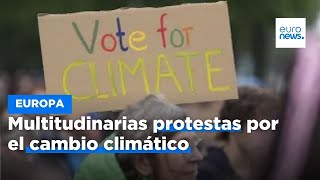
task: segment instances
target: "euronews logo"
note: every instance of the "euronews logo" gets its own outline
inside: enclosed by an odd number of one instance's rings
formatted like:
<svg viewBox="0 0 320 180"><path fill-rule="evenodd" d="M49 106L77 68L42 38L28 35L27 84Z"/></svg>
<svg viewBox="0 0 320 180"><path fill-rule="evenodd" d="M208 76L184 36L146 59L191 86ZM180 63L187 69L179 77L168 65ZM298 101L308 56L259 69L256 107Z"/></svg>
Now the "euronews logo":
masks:
<svg viewBox="0 0 320 180"><path fill-rule="evenodd" d="M301 33L301 27L299 26L297 27L283 26L281 27L280 28L280 39L304 39L304 37Z"/></svg>
<svg viewBox="0 0 320 180"><path fill-rule="evenodd" d="M306 44L306 19L304 18L276 18L276 48L305 48Z"/></svg>

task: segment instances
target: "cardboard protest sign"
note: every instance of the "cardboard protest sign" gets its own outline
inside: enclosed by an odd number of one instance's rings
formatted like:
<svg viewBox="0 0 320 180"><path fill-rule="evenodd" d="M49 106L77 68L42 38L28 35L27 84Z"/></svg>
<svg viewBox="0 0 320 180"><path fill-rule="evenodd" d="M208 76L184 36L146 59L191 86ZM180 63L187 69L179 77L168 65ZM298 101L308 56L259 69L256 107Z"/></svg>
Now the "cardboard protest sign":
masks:
<svg viewBox="0 0 320 180"><path fill-rule="evenodd" d="M160 93L165 95L168 100L177 104L238 98L229 19L227 4L223 2L213 3L191 4L159 8L140 8L120 9L111 11L89 12L83 12L67 14L42 14L38 16L41 45L47 94L73 94L73 112L88 112L123 109L128 105L136 102L150 93Z"/></svg>

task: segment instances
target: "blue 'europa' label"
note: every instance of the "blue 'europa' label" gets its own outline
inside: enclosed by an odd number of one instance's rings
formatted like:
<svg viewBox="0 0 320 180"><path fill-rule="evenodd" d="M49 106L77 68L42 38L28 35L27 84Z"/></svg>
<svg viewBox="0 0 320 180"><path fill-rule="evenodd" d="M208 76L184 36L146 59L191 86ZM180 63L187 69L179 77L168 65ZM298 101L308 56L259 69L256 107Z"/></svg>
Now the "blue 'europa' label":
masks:
<svg viewBox="0 0 320 180"><path fill-rule="evenodd" d="M71 114L72 112L72 96L70 95L8 95L8 114Z"/></svg>

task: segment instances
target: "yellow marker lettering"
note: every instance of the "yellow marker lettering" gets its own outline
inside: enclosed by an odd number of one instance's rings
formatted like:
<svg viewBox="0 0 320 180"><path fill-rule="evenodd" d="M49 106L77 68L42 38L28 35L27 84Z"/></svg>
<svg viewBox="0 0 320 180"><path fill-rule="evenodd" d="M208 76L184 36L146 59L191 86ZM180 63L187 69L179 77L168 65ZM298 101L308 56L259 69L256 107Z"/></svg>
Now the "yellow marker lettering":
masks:
<svg viewBox="0 0 320 180"><path fill-rule="evenodd" d="M184 57L185 61L185 63L188 75L189 85L192 92L194 92L195 91L193 78L193 74L191 66L190 59L191 57L196 56L200 53L197 52L179 52L175 55L178 57Z"/></svg>
<svg viewBox="0 0 320 180"><path fill-rule="evenodd" d="M135 42L141 42L145 40L146 38L146 34L142 31L135 31L131 33L130 32L129 39L129 44L130 48L134 49L136 51L142 51L146 50L148 46L146 45L139 47L138 47L133 44Z"/></svg>
<svg viewBox="0 0 320 180"><path fill-rule="evenodd" d="M112 94L113 96L117 96L117 93L115 79L114 74L111 61L109 61L107 65L108 72L109 78L110 82L111 80L112 88Z"/></svg>
<svg viewBox="0 0 320 180"><path fill-rule="evenodd" d="M88 62L82 61L77 61L75 62L74 62L70 64L64 69L63 76L62 85L63 89L66 94L71 94L73 99L78 100L86 100L94 98L95 95L83 96L77 96L72 94L69 89L67 83L68 76L71 70L72 69L78 66L89 65L89 69L90 68L90 64Z"/></svg>
<svg viewBox="0 0 320 180"><path fill-rule="evenodd" d="M219 92L226 91L230 89L230 86L228 86L214 87L212 77L212 73L222 72L221 71L223 70L220 68L216 68L211 66L211 61L210 61L212 56L222 55L221 54L221 49L217 49L219 50L206 51L205 53L205 57L207 72L207 77L209 88L210 91L215 92Z"/></svg>
<svg viewBox="0 0 320 180"><path fill-rule="evenodd" d="M145 66L144 59L141 57L140 59L139 57L133 69L130 68L124 61L120 60L118 62L120 75L120 79L122 90L122 94L125 95L126 95L127 91L125 79L124 67L127 71L129 71L130 74L135 75L140 67L141 69L142 75L144 82L146 94L150 94L150 88L149 83L147 79L147 75Z"/></svg>
<svg viewBox="0 0 320 180"><path fill-rule="evenodd" d="M159 54L158 57L157 61L157 65L156 88L156 92L159 92L160 88L160 79L163 78L172 78L172 79L174 82L180 93L183 93L183 90L179 82L178 81L176 76L170 64L169 63L165 54ZM161 62L164 61L169 72L165 73L161 73Z"/></svg>
<svg viewBox="0 0 320 180"><path fill-rule="evenodd" d="M91 79L93 84L92 84L95 90L95 92L97 99L106 99L110 96L109 95L105 93L106 94L99 94L99 90L98 85L96 74L95 64L94 63L90 63L90 69Z"/></svg>

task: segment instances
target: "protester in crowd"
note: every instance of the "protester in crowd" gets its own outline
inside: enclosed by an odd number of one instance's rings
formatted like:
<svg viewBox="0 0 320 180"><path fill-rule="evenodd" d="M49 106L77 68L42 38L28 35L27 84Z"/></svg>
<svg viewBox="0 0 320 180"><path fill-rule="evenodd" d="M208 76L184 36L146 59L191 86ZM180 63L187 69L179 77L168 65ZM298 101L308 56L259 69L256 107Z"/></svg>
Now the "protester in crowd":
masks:
<svg viewBox="0 0 320 180"><path fill-rule="evenodd" d="M15 156L19 154L13 154L3 150L5 147L1 146L1 179L4 180L34 180L36 174L32 173L33 170L34 172L35 165L32 161L28 161L30 160L23 158ZM21 156L23 154L21 153L20 153Z"/></svg>
<svg viewBox="0 0 320 180"><path fill-rule="evenodd" d="M51 180L72 180L72 175L68 165L63 155L55 155L33 154L29 154L24 151L17 150L13 151L8 148L9 141L14 140L18 142L20 137L23 137L23 143L24 150L30 144L31 140L41 140L43 135L38 131L30 131L20 130L16 129L11 131L8 130L8 126L1 126L1 169L1 179L6 180L44 180L42 179Z"/></svg>
<svg viewBox="0 0 320 180"><path fill-rule="evenodd" d="M239 99L225 101L220 113L220 119L226 119L230 120L241 119L242 133L230 132L219 133L215 141L222 141L224 145L223 149L230 162L233 171L229 169L229 164L225 161L224 153L216 149L209 151L208 157L201 163L206 164L211 164L211 166L215 166L216 164L220 164L220 167L212 169L200 165L199 175L199 179L238 179L255 180L260 178L259 176L264 167L264 162L269 157L265 156L271 151L274 138L276 134L275 131L270 130L264 131L259 129L251 133L247 133L246 126L246 121L254 119L260 122L261 120L266 119L270 121L279 119L280 104L278 99L274 94L267 90L261 88L249 87L239 87ZM219 163L223 161L225 163Z"/></svg>
<svg viewBox="0 0 320 180"><path fill-rule="evenodd" d="M201 120L212 119L212 117L218 116L224 101L207 101L209 102L204 102L192 103L177 105L180 107L184 109L187 113L190 118L194 120L200 119ZM197 132L199 136L201 136L205 142L208 146L219 146L219 142L217 141L211 141L216 137L217 133L207 132Z"/></svg>
<svg viewBox="0 0 320 180"><path fill-rule="evenodd" d="M61 139L68 139L70 135L71 136L75 138L73 139L81 140L81 137L85 137L90 140L94 140L98 142L100 142L107 137L113 133L113 131L87 130L82 131L74 130L72 131L60 131L60 135L59 133ZM107 112L98 112L86 114L73 114L63 117L63 119L67 121L70 120L80 119L82 115L83 116L89 116L92 118L90 119L100 120L102 121L106 119L114 120L120 112L105 111ZM69 165L71 167L73 175L75 174L79 167L82 162L88 155L87 153L74 153L76 154L71 153L69 154L65 154L66 157Z"/></svg>
<svg viewBox="0 0 320 180"><path fill-rule="evenodd" d="M72 180L71 174L68 168L64 162L55 155L52 157L48 155L38 155L33 161L15 156L12 154L8 154L6 153L1 156L2 167L1 172L1 179L4 180Z"/></svg>
<svg viewBox="0 0 320 180"><path fill-rule="evenodd" d="M56 155L42 154L44 155L40 155L35 165L36 171L35 173L37 174L35 180L71 180L73 179L73 175L71 171L69 166L62 155Z"/></svg>
<svg viewBox="0 0 320 180"><path fill-rule="evenodd" d="M188 139L192 150L192 154L114 154L90 155L81 166L75 178L77 180L83 180L87 179L98 180L108 179L121 180L149 179L160 180L189 180L196 179L198 162L203 159L200 148L201 144L201 140L195 133L189 132L161 132L154 134L152 130L152 121L156 119L170 120L183 119L187 116L186 112L177 106L169 103L162 99L154 95L150 95L135 105L130 106L121 113L119 117L121 118L125 116L129 119L133 119L138 120L143 119L147 120L148 129L144 131L139 130L135 131L120 130L107 139L113 139L114 135L124 136L125 139L140 140L145 140L149 135L153 138L166 136L168 140L173 139L177 140L182 139Z"/></svg>
<svg viewBox="0 0 320 180"><path fill-rule="evenodd" d="M5 120L1 122L1 133L0 131L1 137L1 158L14 157L14 158L28 161L32 162L36 159L37 155L31 154L27 154L23 151L15 150L17 151L9 150L8 145L11 140L15 140L20 143L20 137L23 137L24 144L23 145L24 149L30 144L31 140L40 138L39 137L39 135L37 131L25 131L17 129L12 130L8 130L8 119L5 119ZM15 161L16 165L20 161ZM1 164L4 165L6 164Z"/></svg>

